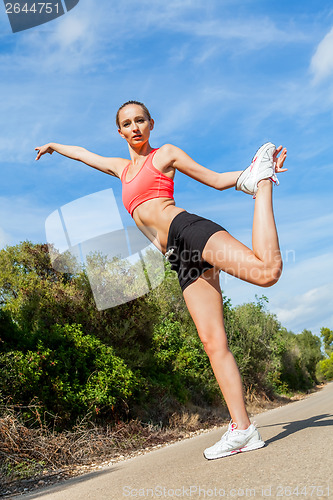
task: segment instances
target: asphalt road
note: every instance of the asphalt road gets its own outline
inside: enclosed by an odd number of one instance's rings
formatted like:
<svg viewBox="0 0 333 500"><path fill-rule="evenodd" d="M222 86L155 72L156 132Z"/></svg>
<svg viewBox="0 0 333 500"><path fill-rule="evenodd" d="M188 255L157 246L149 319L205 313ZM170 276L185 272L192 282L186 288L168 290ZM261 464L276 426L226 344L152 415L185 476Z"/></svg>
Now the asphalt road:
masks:
<svg viewBox="0 0 333 500"><path fill-rule="evenodd" d="M36 492L17 497L24 500L32 499L45 500L117 500L139 498L201 498L277 498L317 499L333 498L333 383L329 383L321 390L308 396L304 399L258 415L254 418L266 443L264 448L211 461L204 460L202 450L217 441L226 428L218 429L116 464L98 472L91 473Z"/></svg>

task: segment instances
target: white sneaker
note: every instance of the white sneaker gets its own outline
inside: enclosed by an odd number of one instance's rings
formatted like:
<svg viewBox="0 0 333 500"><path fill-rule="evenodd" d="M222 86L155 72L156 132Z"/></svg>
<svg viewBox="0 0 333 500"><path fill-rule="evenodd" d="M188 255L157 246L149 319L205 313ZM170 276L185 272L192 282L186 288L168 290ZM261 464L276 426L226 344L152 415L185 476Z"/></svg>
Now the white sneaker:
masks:
<svg viewBox="0 0 333 500"><path fill-rule="evenodd" d="M233 423L230 421L227 432L222 437L216 444L204 450L204 457L209 460L216 459L242 452L253 450L263 447L265 443L262 439L257 429L253 423L245 430L237 430L237 423Z"/></svg>
<svg viewBox="0 0 333 500"><path fill-rule="evenodd" d="M279 184L275 172L273 158L276 148L270 141L259 148L254 157L250 166L243 171L236 182L236 190L240 190L255 197L258 189L258 184L260 180L269 179L277 185Z"/></svg>

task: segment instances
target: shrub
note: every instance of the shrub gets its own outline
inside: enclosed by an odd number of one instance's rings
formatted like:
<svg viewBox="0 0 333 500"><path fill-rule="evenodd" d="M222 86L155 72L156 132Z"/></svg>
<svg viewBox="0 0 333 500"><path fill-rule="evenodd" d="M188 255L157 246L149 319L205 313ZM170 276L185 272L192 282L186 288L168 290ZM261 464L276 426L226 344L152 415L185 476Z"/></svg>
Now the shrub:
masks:
<svg viewBox="0 0 333 500"><path fill-rule="evenodd" d="M40 407L40 411L56 415L63 425L74 422L77 417L90 411L96 416L108 412L115 414L123 413L126 409L126 403L130 398L138 383L134 374L126 365L123 360L116 356L112 347L104 345L101 341L90 335L84 335L81 329L81 325L54 325L50 331L35 337L35 347L24 352L12 350L0 355L0 391L4 397L10 397L13 404L28 406L34 399Z"/></svg>
<svg viewBox="0 0 333 500"><path fill-rule="evenodd" d="M329 381L333 380L333 352L332 352L329 357L320 361L319 362L317 366L317 374L320 381L326 380Z"/></svg>

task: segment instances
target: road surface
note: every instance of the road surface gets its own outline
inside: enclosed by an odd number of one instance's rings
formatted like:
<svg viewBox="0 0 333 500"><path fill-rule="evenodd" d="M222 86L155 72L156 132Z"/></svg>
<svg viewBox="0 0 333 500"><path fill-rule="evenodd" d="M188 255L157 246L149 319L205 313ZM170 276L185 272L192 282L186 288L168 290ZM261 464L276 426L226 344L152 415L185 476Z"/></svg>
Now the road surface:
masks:
<svg viewBox="0 0 333 500"><path fill-rule="evenodd" d="M204 460L202 450L218 440L226 428L217 429L128 460L113 465L103 470L91 473L36 492L15 497L24 500L117 500L139 498L201 498L279 498L316 499L333 498L333 381L319 391L308 396L304 399L260 414L254 418L267 445L261 449L235 455L212 461Z"/></svg>

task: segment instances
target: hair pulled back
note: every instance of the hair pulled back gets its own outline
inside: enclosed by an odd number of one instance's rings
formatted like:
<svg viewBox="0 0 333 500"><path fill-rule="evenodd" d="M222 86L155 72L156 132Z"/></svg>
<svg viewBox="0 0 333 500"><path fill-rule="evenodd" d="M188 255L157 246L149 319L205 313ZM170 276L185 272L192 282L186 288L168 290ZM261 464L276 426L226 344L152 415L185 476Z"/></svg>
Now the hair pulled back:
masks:
<svg viewBox="0 0 333 500"><path fill-rule="evenodd" d="M128 105L137 105L141 107L147 116L149 120L151 120L151 116L149 111L145 105L141 102L134 100L129 100L120 106L117 112L116 117L116 123L118 128L120 128L119 114L122 109Z"/></svg>

